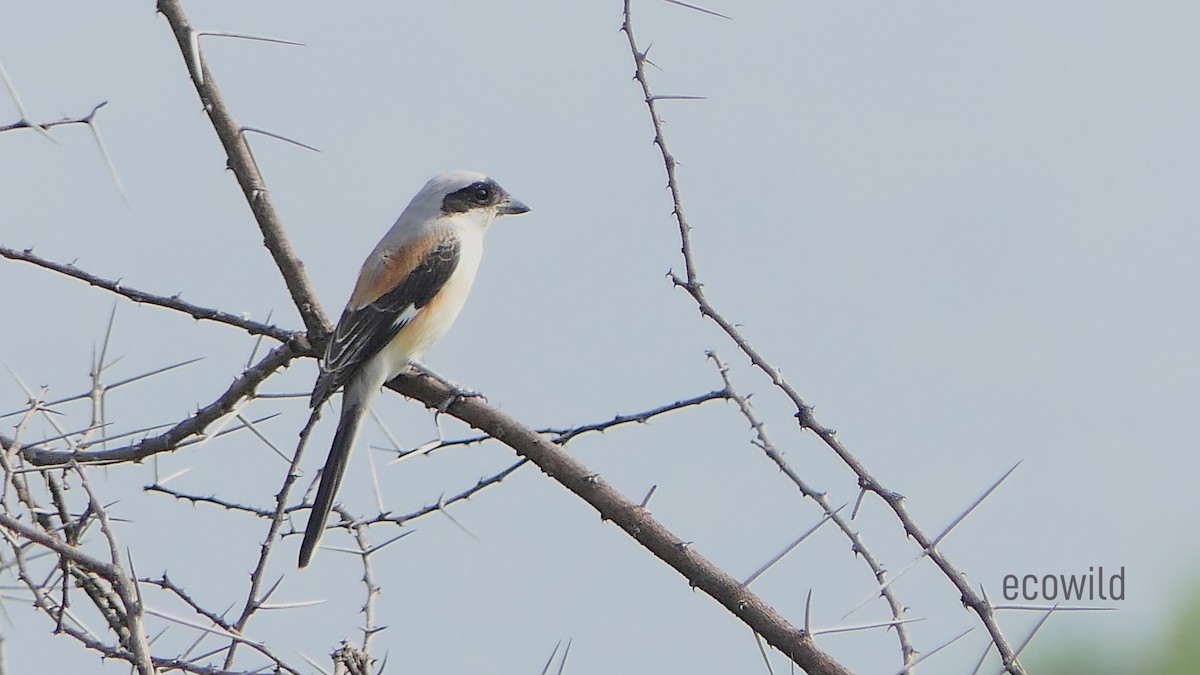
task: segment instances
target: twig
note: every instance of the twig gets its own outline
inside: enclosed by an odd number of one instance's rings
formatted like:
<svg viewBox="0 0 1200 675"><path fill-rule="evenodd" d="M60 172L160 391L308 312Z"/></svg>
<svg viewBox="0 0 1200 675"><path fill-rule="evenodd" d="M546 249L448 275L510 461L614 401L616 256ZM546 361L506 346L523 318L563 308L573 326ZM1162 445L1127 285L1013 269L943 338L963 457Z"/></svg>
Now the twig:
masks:
<svg viewBox="0 0 1200 675"><path fill-rule="evenodd" d="M143 620L144 607L136 581L125 574L120 565L120 554L115 532L106 510L99 501L90 483L85 469L75 463L72 468L78 477L88 498L91 512L95 514L100 524L101 531L109 546L109 551L113 575L107 578L120 598L124 611L124 619L128 637L126 643L134 657L133 663L142 675L156 675L147 638Z"/></svg>
<svg viewBox="0 0 1200 675"><path fill-rule="evenodd" d="M214 496L192 495L168 488L159 483L144 486L144 491L162 493L177 499L197 504L208 504L218 506L230 511L246 513L263 518L271 518L275 514L273 509L258 508L227 501Z"/></svg>
<svg viewBox="0 0 1200 675"><path fill-rule="evenodd" d="M729 400L730 392L726 387L686 399L680 400L636 413L628 414L619 414L605 422L586 424L559 431L553 440L556 444L563 445L579 435L590 432L604 431L617 426L632 423L645 423L657 416L669 412L719 399Z"/></svg>
<svg viewBox="0 0 1200 675"><path fill-rule="evenodd" d="M369 526L364 523L358 523L353 528L356 543L359 548L363 573L362 580L365 590L365 596L362 612L364 614L362 652L369 657L372 637L382 629L377 625L376 614L376 602L381 590L375 580L371 560L371 555L379 549L370 546L369 535Z"/></svg>
<svg viewBox="0 0 1200 675"><path fill-rule="evenodd" d="M226 632L232 632L233 628L223 617L206 609L198 602L184 589L176 584L164 573L162 577L157 579L143 578L138 581L142 583L153 585L169 592L182 601L196 613L202 616Z"/></svg>
<svg viewBox="0 0 1200 675"><path fill-rule="evenodd" d="M251 575L251 581L241 615L232 624L234 631L240 633L244 631L246 625L265 598L257 597L266 571L266 565L287 514L287 503L291 490L299 476L298 467L312 430L320 417L319 408L311 414L307 423L300 433L300 440L293 455L290 466L276 497L275 509L261 547L257 564ZM232 668L237 646L237 642L232 642L224 662L224 668L228 669Z"/></svg>
<svg viewBox="0 0 1200 675"><path fill-rule="evenodd" d="M65 116L56 120L45 122L36 123L23 119L16 122L0 125L0 133L21 129L31 129L43 132L48 129L57 126L80 124L90 124L88 117L82 117L74 118Z"/></svg>
<svg viewBox="0 0 1200 675"><path fill-rule="evenodd" d="M0 512L0 526L23 538L49 549L80 567L98 575L113 585L122 601L130 632L128 642L132 647L125 659L136 666L142 675L155 675L144 633L141 628L140 609L130 580L115 562L107 563L84 553L78 549L13 518L9 514ZM42 607L51 615L55 614L48 607ZM114 541L110 538L110 552ZM34 584L26 582L33 589ZM40 596L35 590L35 596ZM84 636L74 636L78 639Z"/></svg>
<svg viewBox="0 0 1200 675"><path fill-rule="evenodd" d="M1018 461L975 500L965 509L939 534L932 541L932 546L935 547L978 507L1014 472L1021 462ZM920 554L905 567L891 576L887 581L882 583L877 590L881 592L893 585L902 577L915 567L919 562L929 555L930 549L923 549ZM869 602L870 596L863 602L846 613L843 618L850 615ZM993 605L991 610L999 609ZM984 600L988 601L985 595Z"/></svg>
<svg viewBox="0 0 1200 675"><path fill-rule="evenodd" d="M481 478L471 487L447 499L440 499L435 503L407 514L396 516L387 513L383 513L364 522L369 524L382 523L393 523L401 526L426 515L444 510L446 506L469 499L485 489L499 483L523 466L528 463L528 459L523 458L512 464L501 471L488 477Z"/></svg>
<svg viewBox="0 0 1200 675"><path fill-rule="evenodd" d="M615 415L607 421L581 424L573 427L550 427L537 429L537 433L550 436L553 443L564 445L578 436L588 433L603 432L616 427L631 424L644 424L661 415L716 400L727 400L731 398L727 389L718 389L707 393L665 404L633 413ZM429 453L448 447L470 445L490 440L490 436L484 434L456 439L443 440L434 447L423 451ZM414 454L420 454L421 451L409 451L401 454L395 462ZM385 427L385 431L395 446L399 445Z"/></svg>
<svg viewBox="0 0 1200 675"><path fill-rule="evenodd" d="M560 445L565 445L578 436L586 433L601 432L618 426L635 423L646 423L660 415L719 399L724 400L732 397L732 393L728 388L724 388L630 414L618 414L608 421L584 424L569 428L538 429L536 433L551 437L551 442ZM372 524L386 522L402 525L431 513L444 511L445 507L470 498L487 488L499 483L527 463L528 459L522 459L491 476L479 479L475 485L452 496L407 514L396 516L389 513L382 513L368 521ZM491 439L487 434L448 441L424 452L432 452L438 449L454 445L466 445ZM653 492L653 488L640 505L644 508ZM417 452L413 451L400 455L401 460Z"/></svg>
<svg viewBox="0 0 1200 675"><path fill-rule="evenodd" d="M274 326L250 320L245 317L183 301L179 296L166 296L158 295L125 286L119 280L108 280L82 270L71 263L64 264L48 260L35 254L29 249L19 251L0 245L0 257L26 262L85 282L91 285L120 295L140 304L148 304L163 307L187 314L198 320L207 320L234 326L254 335L264 335L283 342L289 342L297 337L297 333Z"/></svg>
<svg viewBox="0 0 1200 675"><path fill-rule="evenodd" d="M767 433L765 425L753 410L747 397L742 395L734 388L726 365L714 351L707 354L714 362L730 396L754 432L756 439L755 443L763 452L796 487L805 496L816 502L850 542L852 551L862 557L880 586L879 593L886 600L894 620L902 621L906 608L896 595L888 582L888 575L882 564L866 545L861 535L849 520L830 504L826 494L809 485L784 459ZM905 664L911 663L917 652L912 643L905 624L897 623L896 632Z"/></svg>
<svg viewBox="0 0 1200 675"><path fill-rule="evenodd" d="M21 455L34 466L62 465L75 461L82 463L107 463L127 461L137 461L158 453L174 451L187 438L204 433L208 426L233 411L242 400L253 396L257 388L266 378L298 356L291 344L287 343L271 351L256 365L244 373L217 399L162 434L128 445L115 448L90 451L61 450L37 446L28 446L21 448ZM7 449L13 444L13 440L0 434L0 447Z"/></svg>

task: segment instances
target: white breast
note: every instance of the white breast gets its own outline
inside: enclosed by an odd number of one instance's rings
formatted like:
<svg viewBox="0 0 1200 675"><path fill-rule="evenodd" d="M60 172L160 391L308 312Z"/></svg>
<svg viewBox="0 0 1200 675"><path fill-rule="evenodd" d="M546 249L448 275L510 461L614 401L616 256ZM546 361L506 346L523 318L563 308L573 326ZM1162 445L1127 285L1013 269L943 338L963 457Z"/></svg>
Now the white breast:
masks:
<svg viewBox="0 0 1200 675"><path fill-rule="evenodd" d="M381 384L402 372L410 362L419 360L425 352L443 337L453 324L464 306L476 276L483 252L483 230L475 228L462 228L457 231L460 243L458 263L453 274L443 287L401 330L395 339L376 356L372 365L378 367L384 376Z"/></svg>

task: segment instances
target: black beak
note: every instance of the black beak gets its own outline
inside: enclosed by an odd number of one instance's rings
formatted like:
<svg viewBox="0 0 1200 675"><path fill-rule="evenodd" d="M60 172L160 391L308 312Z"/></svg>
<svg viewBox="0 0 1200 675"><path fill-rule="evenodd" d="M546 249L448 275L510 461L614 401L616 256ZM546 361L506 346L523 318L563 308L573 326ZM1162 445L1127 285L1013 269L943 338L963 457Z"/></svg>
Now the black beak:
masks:
<svg viewBox="0 0 1200 675"><path fill-rule="evenodd" d="M506 197L504 201L497 205L497 214L502 215L516 215L525 213L530 211L531 209L519 200L511 197Z"/></svg>

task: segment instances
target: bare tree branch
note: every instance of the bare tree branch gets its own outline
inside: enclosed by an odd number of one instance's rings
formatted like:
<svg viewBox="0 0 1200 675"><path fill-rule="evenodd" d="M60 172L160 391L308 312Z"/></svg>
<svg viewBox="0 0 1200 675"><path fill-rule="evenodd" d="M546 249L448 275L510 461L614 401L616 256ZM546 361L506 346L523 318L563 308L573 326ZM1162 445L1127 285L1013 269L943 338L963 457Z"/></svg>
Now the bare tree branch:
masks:
<svg viewBox="0 0 1200 675"><path fill-rule="evenodd" d="M244 373L217 399L163 433L126 446L88 451L62 450L39 446L26 446L21 448L21 454L27 461L36 466L64 465L72 462L85 463L106 463L141 460L158 453L173 451L184 441L190 437L203 434L209 425L233 411L240 401L253 396L258 386L269 376L289 363L299 355L290 343L281 345L270 352L256 365ZM0 434L0 448L7 450L15 445L15 440Z"/></svg>
<svg viewBox="0 0 1200 675"><path fill-rule="evenodd" d="M904 619L905 607L896 596L891 586L887 581L888 575L881 562L865 544L860 534L840 511L832 507L825 493L809 485L784 459L766 432L766 426L754 411L747 397L740 395L734 388L726 364L713 352L708 353L716 365L728 391L756 436L756 444L763 452L797 488L804 496L814 500L850 541L852 551L863 559L882 588L879 593L887 602L894 619L898 622ZM905 665L909 664L918 652L912 644L905 623L897 623L895 627Z"/></svg>
<svg viewBox="0 0 1200 675"><path fill-rule="evenodd" d="M12 123L0 125L0 133L22 129L30 129L42 131L58 126L81 124L91 125L92 115L81 117L63 117L52 121L36 123L25 119ZM96 107L104 106L103 102Z"/></svg>
<svg viewBox="0 0 1200 675"><path fill-rule="evenodd" d="M694 550L692 546L672 533L649 514L576 459L568 455L557 445L513 418L476 397L456 398L448 408L450 414L502 442L537 465L545 473L596 509L603 520L610 520L636 541L685 577L691 585L704 591L808 673L849 675L848 670L816 645L811 636L793 626L754 593ZM455 393L450 387L428 374L400 376L387 385L435 410Z"/></svg>
<svg viewBox="0 0 1200 675"><path fill-rule="evenodd" d="M78 476L89 502L89 510L96 515L103 535L108 544L111 563L111 576L105 577L112 585L120 599L123 611L125 643L133 655L133 663L141 675L156 675L143 621L143 608L136 580L125 574L120 564L120 548L117 542L116 535L106 511L100 503L87 477L86 469L75 463L72 468Z"/></svg>
<svg viewBox="0 0 1200 675"><path fill-rule="evenodd" d="M307 424L300 433L300 439L283 482L276 496L275 509L262 544L257 564L250 577L251 582L241 614L232 624L235 632L241 633L250 619L258 610L271 591L260 597L259 591L264 581L267 562L275 544L278 540L280 530L286 518L288 501L291 489L299 476L298 467L312 430L319 419L319 408L314 410L310 416ZM233 666L237 643L232 641L223 666L228 669Z"/></svg>
<svg viewBox="0 0 1200 675"><path fill-rule="evenodd" d="M235 121L220 92L198 46L198 37L179 0L158 0L157 7L167 20L176 38L184 61L200 99L225 150L232 170L259 225L264 242L285 282L310 337L324 336L331 327L303 270L303 266L285 234L282 221L275 210L265 183L254 162L240 127Z"/></svg>
<svg viewBox="0 0 1200 675"><path fill-rule="evenodd" d="M7 513L0 512L0 526L21 537L53 551L64 559L102 577L116 588L124 605L123 612L129 624L128 643L131 647L126 659L136 666L141 675L155 675L140 620L141 609L132 586L134 582L128 578L116 563L107 563L88 555L58 539L35 528L18 521Z"/></svg>
<svg viewBox="0 0 1200 675"><path fill-rule="evenodd" d="M136 303L160 306L187 314L198 320L207 320L234 326L254 335L264 335L286 343L300 334L279 327L254 321L241 316L184 301L178 295L172 296L158 295L125 286L119 280L108 280L82 270L71 263L64 264L51 261L34 254L30 248L20 251L0 245L0 257L26 262L82 281L125 297Z"/></svg>
<svg viewBox="0 0 1200 675"><path fill-rule="evenodd" d="M674 215L679 231L685 273L683 278L673 272L669 276L675 285L685 290L693 299L702 315L714 321L754 366L766 374L774 386L784 393L797 409L796 416L802 428L814 432L856 475L861 488L877 495L891 508L909 535L914 538L961 594L963 603L976 612L997 648L1006 667L1012 675L1024 675L1024 670L1015 658L1015 653L1000 630L990 605L973 590L960 570L954 567L917 525L904 504L902 495L886 489L847 448L836 439L834 431L820 424L815 418L812 407L806 403L775 367L745 338L734 324L717 311L707 298L697 274L691 239L691 227L685 215L681 191L676 174L677 161L667 148L662 120L645 71L646 54L638 48L631 25L630 0L624 0L624 21L622 28L626 34L635 65L635 78L641 87L655 134L654 142L659 148L668 180Z"/></svg>

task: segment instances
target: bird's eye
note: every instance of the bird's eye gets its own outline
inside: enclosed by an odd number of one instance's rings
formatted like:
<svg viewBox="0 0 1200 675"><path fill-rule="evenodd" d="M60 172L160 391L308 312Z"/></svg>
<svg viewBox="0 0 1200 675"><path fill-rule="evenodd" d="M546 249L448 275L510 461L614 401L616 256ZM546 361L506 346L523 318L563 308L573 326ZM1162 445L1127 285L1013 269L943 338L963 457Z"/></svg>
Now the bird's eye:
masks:
<svg viewBox="0 0 1200 675"><path fill-rule="evenodd" d="M490 187L484 186L480 186L473 191L472 196L475 201L481 204L485 204L489 202L492 196L492 191Z"/></svg>

